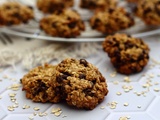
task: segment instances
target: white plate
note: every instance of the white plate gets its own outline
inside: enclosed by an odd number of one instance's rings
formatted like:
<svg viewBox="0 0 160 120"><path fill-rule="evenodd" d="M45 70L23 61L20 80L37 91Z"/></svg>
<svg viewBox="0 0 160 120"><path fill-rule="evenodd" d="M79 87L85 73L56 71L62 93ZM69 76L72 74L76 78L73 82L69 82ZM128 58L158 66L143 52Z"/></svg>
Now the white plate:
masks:
<svg viewBox="0 0 160 120"><path fill-rule="evenodd" d="M89 24L86 20L87 20L91 17L93 13L90 11L85 9L81 9L77 6L79 6L79 0L75 0L75 5L73 8L77 10L80 14L83 20L85 20L86 29L79 37L75 38L67 38L53 37L46 34L42 31L39 28L39 23L37 21L39 21L44 15L38 10L36 8L35 5L36 0L16 0L24 4L32 6L35 8L35 15L36 21L34 21L33 20L28 23L27 25L23 25L10 27L4 27L0 29L1 32L4 32L13 35L22 36L20 37L34 38L38 39L54 41L61 42L89 42L104 41L104 39L105 35L95 30L91 29L90 25ZM135 19L136 23L133 27L122 31L118 31L120 32L129 34L135 37L142 37L157 34L160 32L160 28L159 27L147 26L140 20L137 18ZM125 4L126 3L122 1L120 6L124 6ZM6 0L2 0L4 1Z"/></svg>

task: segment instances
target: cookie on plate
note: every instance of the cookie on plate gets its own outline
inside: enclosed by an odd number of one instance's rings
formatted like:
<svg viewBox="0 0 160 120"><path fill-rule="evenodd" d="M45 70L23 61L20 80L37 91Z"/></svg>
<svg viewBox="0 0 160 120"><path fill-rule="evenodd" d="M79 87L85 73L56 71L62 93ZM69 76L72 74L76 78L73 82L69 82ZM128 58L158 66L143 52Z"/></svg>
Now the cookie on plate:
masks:
<svg viewBox="0 0 160 120"><path fill-rule="evenodd" d="M58 83L62 85L63 95L64 98L68 104L68 105L83 109L94 109L99 103L103 101L104 98L107 94L108 93L106 81L105 79L95 66L83 59L78 60L69 58L62 61L62 62L57 65L56 70L59 71L59 74L58 74L56 79Z"/></svg>
<svg viewBox="0 0 160 120"><path fill-rule="evenodd" d="M110 33L108 34L116 32L120 30L123 30L130 27L134 25L134 20L132 16L123 8L119 7L119 8L110 9L106 11L102 12L98 12L93 15L90 20L90 24L92 28L93 29L98 30L98 31L103 33L105 34Z"/></svg>
<svg viewBox="0 0 160 120"><path fill-rule="evenodd" d="M58 10L58 11L61 10L71 7L74 5L74 0L45 0L45 3L44 0L37 0L37 5L38 9L44 12L45 13L52 13Z"/></svg>
<svg viewBox="0 0 160 120"><path fill-rule="evenodd" d="M52 36L59 37L63 37L67 38L76 37L80 35L82 31L86 30L85 29L85 26L83 21L81 19L80 15L75 11L69 9L62 11L58 11L55 13L46 17L42 18L42 20L40 22L40 28L46 32L48 34Z"/></svg>
<svg viewBox="0 0 160 120"><path fill-rule="evenodd" d="M4 26L17 25L22 23L26 23L30 20L34 18L34 14L32 8L28 6L22 5L16 2L7 2L1 5L0 6L0 26Z"/></svg>
<svg viewBox="0 0 160 120"><path fill-rule="evenodd" d="M136 8L135 11L136 16L137 16L143 20L147 25L160 25L160 1L158 0L143 0L138 3Z"/></svg>
<svg viewBox="0 0 160 120"><path fill-rule="evenodd" d="M117 1L115 0L81 0L80 3L80 7L83 8L93 10L98 10L96 9L101 10L105 10L109 8L113 8L117 6Z"/></svg>
<svg viewBox="0 0 160 120"><path fill-rule="evenodd" d="M107 36L104 42L103 43L103 48L105 52L107 52L111 62L118 72L123 74L127 74L137 73L143 70L143 69L147 64L149 60L149 48L147 44L141 39L132 37L128 35L124 34L120 34L116 33L118 34L112 35Z"/></svg>
<svg viewBox="0 0 160 120"><path fill-rule="evenodd" d="M55 66L47 64L43 65L45 66L40 66L35 68L30 71L25 75L24 76L21 80L23 87L22 91L23 90L26 91L26 96L28 99L32 99L32 101L37 102L49 102L56 103L60 101L61 99L61 93L60 86L58 82L56 82L56 73Z"/></svg>

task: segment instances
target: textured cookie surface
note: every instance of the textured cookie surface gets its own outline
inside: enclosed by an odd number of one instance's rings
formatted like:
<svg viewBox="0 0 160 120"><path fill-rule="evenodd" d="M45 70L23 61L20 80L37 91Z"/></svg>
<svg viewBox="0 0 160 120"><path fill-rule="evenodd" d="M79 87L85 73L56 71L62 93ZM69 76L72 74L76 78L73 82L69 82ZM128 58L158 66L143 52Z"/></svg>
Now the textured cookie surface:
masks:
<svg viewBox="0 0 160 120"><path fill-rule="evenodd" d="M144 0L140 1L137 5L137 6L135 10L135 14L140 18L148 25L160 25L160 1L158 0Z"/></svg>
<svg viewBox="0 0 160 120"><path fill-rule="evenodd" d="M74 0L45 0L45 3L44 0L37 0L37 5L38 9L44 12L45 13L52 13L58 10L58 11L61 10L68 8L73 6L74 2Z"/></svg>
<svg viewBox="0 0 160 120"><path fill-rule="evenodd" d="M89 9L92 10L98 10L96 9L101 10L105 10L111 8L113 8L117 6L117 1L115 0L81 0L80 3L80 7L83 8Z"/></svg>
<svg viewBox="0 0 160 120"><path fill-rule="evenodd" d="M23 23L27 23L29 20L34 18L34 14L32 9L31 7L22 5L16 2L8 2L6 3L5 3L1 5L0 6L0 23L1 27L3 25L17 25Z"/></svg>
<svg viewBox="0 0 160 120"><path fill-rule="evenodd" d="M56 81L56 75L55 66L50 65L48 64L43 65L45 66L40 66L33 69L27 74L23 77L21 81L23 86L23 90L26 91L26 97L33 100L33 101L38 102L51 102L56 103L60 101L61 99L61 93L59 85Z"/></svg>
<svg viewBox="0 0 160 120"><path fill-rule="evenodd" d="M149 59L149 49L148 45L144 43L145 42L140 39L136 38L134 38L125 34L116 34L112 36L107 36L104 42L103 43L103 47L104 51L108 53L108 55L110 58L112 64L113 64L117 71L123 74L128 74L137 73L141 71L147 64Z"/></svg>
<svg viewBox="0 0 160 120"><path fill-rule="evenodd" d="M52 36L65 37L67 38L79 36L81 33L85 28L84 24L80 17L80 16L76 11L70 10L64 10L66 11L61 11L57 12L54 14L48 16L44 18L40 21L40 28L46 32L48 34Z"/></svg>
<svg viewBox="0 0 160 120"><path fill-rule="evenodd" d="M106 83L105 79L98 70L98 69L91 64L86 61L87 60L82 59L78 60L72 59L64 59L56 68L58 72L59 70L59 75L57 75L57 82L62 85L63 95L64 98L62 99L65 99L69 105L79 108L90 109L92 109L96 107L98 103L102 102L102 101L107 94L108 92Z"/></svg>
<svg viewBox="0 0 160 120"><path fill-rule="evenodd" d="M114 9L110 9L104 12L98 12L94 15L93 16L90 20L90 24L92 28L97 30L105 34L108 33L114 33L114 32L128 28L134 25L134 20L128 12L123 8L116 8Z"/></svg>

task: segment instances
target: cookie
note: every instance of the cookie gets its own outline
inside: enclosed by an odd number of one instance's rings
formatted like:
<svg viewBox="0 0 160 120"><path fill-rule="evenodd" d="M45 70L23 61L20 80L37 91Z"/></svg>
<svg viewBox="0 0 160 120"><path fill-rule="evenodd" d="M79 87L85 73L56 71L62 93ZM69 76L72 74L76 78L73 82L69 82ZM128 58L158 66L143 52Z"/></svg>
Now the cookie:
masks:
<svg viewBox="0 0 160 120"><path fill-rule="evenodd" d="M63 99L65 99L68 104L68 105L76 107L80 109L94 109L99 103L103 101L104 98L107 94L108 93L106 81L105 79L95 66L88 62L84 59L77 60L75 59L68 59L70 58L63 60L62 62L57 65L56 69L59 73L56 78L57 82L62 85L63 95Z"/></svg>
<svg viewBox="0 0 160 120"><path fill-rule="evenodd" d="M118 72L120 73L129 75L130 74L137 73L143 70L143 69L147 64L149 60L149 50L150 50L148 45L141 39L132 37L128 35L124 34L118 34L118 33L114 35L107 36L104 42L103 43L103 48L105 52L107 52L111 62Z"/></svg>
<svg viewBox="0 0 160 120"><path fill-rule="evenodd" d="M30 20L34 18L34 14L32 8L32 7L27 6L19 4L20 3L14 2L7 2L1 5L0 6L0 26L4 26L17 25L22 23L26 23Z"/></svg>
<svg viewBox="0 0 160 120"><path fill-rule="evenodd" d="M160 1L158 0L143 0L138 3L136 8L135 11L134 10L136 16L137 16L145 22L145 24L150 25L160 25Z"/></svg>
<svg viewBox="0 0 160 120"><path fill-rule="evenodd" d="M98 31L103 33L105 34L112 33L116 32L120 30L123 30L132 26L135 24L133 17L123 8L119 8L121 7L118 8L110 9L106 11L102 12L98 12L93 15L90 20L90 25L92 28L93 29L98 30Z"/></svg>
<svg viewBox="0 0 160 120"><path fill-rule="evenodd" d="M45 3L44 0L37 0L37 5L38 9L44 12L45 13L52 13L58 10L58 11L61 10L71 7L74 5L74 0L45 0Z"/></svg>
<svg viewBox="0 0 160 120"><path fill-rule="evenodd" d="M42 19L40 22L40 28L48 34L52 36L59 37L63 37L67 38L76 37L80 35L82 31L86 30L85 29L85 26L83 20L82 22L80 15L75 11L71 10L67 9L69 10L59 11L53 14L43 18Z"/></svg>
<svg viewBox="0 0 160 120"><path fill-rule="evenodd" d="M49 102L56 103L60 101L61 99L61 93L60 86L58 82L56 82L56 73L55 66L47 64L43 65L45 66L40 66L35 68L30 71L25 75L24 76L21 80L23 87L22 91L26 91L26 96L28 99L32 99L32 101L37 102Z"/></svg>
<svg viewBox="0 0 160 120"><path fill-rule="evenodd" d="M109 8L113 8L117 6L117 1L115 0L81 0L80 3L80 7L83 8L93 10L98 10L96 9L101 10L105 10Z"/></svg>

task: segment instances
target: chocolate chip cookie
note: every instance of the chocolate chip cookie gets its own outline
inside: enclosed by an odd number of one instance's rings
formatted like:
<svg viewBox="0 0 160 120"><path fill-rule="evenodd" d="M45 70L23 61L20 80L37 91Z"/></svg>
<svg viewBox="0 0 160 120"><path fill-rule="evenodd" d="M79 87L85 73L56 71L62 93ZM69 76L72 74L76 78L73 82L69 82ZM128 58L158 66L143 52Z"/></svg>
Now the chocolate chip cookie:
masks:
<svg viewBox="0 0 160 120"><path fill-rule="evenodd" d="M37 5L38 9L44 12L45 13L52 13L58 10L58 11L61 10L71 7L74 5L74 0L45 0L45 3L44 0L37 0Z"/></svg>
<svg viewBox="0 0 160 120"><path fill-rule="evenodd" d="M101 10L105 10L111 8L113 8L117 6L117 1L115 0L81 0L80 3L80 7L83 8L93 10L98 10L96 9Z"/></svg>
<svg viewBox="0 0 160 120"><path fill-rule="evenodd" d="M60 86L58 82L56 82L56 73L55 66L47 64L43 65L45 66L40 66L35 68L30 71L25 75L24 76L21 80L23 86L23 90L26 91L26 97L33 100L35 102L49 102L56 103L60 101L61 99L61 91Z"/></svg>
<svg viewBox="0 0 160 120"><path fill-rule="evenodd" d="M23 5L16 2L7 2L1 5L0 6L0 26L4 26L17 25L22 23L26 23L30 20L34 18L34 14L32 8L33 7Z"/></svg>
<svg viewBox="0 0 160 120"><path fill-rule="evenodd" d="M77 60L75 59L66 59L57 65L56 69L59 73L57 75L56 79L58 83L62 85L61 87L63 95L63 99L65 99L68 104L68 105L73 106L78 108L89 109L94 109L99 103L103 101L104 98L107 94L108 93L106 81L105 79L98 70L97 68L90 63L88 62L84 59Z"/></svg>
<svg viewBox="0 0 160 120"><path fill-rule="evenodd" d="M140 1L137 5L137 6L135 10L135 15L136 15L140 18L148 25L160 25L160 1L158 0L144 0Z"/></svg>
<svg viewBox="0 0 160 120"><path fill-rule="evenodd" d="M48 34L52 36L59 37L63 37L67 38L76 37L80 35L82 31L86 30L85 29L85 26L83 21L81 19L80 15L75 11L68 9L69 10L59 11L58 11L53 14L43 18L42 19L40 22L40 28L46 32Z"/></svg>
<svg viewBox="0 0 160 120"><path fill-rule="evenodd" d="M124 34L118 34L118 33L114 35L107 36L104 42L103 43L103 48L105 52L107 52L111 62L116 69L119 73L126 74L128 75L133 73L137 73L143 70L143 69L147 64L149 60L149 50L150 50L148 45L141 39L132 37L128 35Z"/></svg>
<svg viewBox="0 0 160 120"><path fill-rule="evenodd" d="M105 34L112 33L116 32L120 30L123 30L132 26L135 24L133 17L123 8L119 8L121 7L118 8L110 9L106 11L102 12L98 12L94 14L90 20L90 24L92 28L93 29L98 30L98 31L103 33Z"/></svg>

